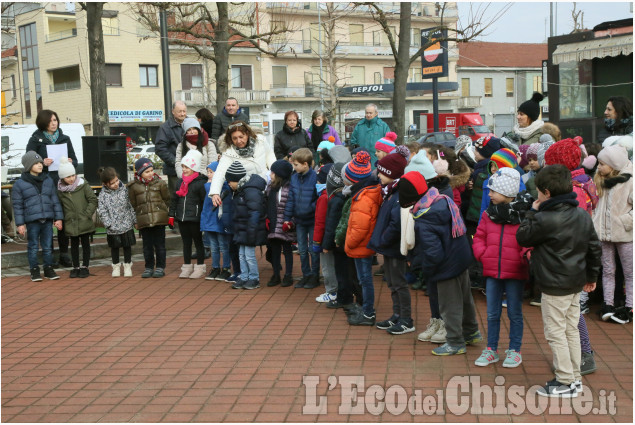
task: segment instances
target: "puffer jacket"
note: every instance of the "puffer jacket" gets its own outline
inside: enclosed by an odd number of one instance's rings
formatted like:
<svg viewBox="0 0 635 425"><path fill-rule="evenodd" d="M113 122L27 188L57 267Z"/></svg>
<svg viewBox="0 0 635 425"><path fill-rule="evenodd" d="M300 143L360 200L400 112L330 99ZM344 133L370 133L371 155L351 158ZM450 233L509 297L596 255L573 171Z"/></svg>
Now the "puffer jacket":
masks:
<svg viewBox="0 0 635 425"><path fill-rule="evenodd" d="M341 248L345 247L345 241L347 233L352 199L351 197L346 197L342 208L342 212L336 228L335 235L335 241L336 246Z"/></svg>
<svg viewBox="0 0 635 425"><path fill-rule="evenodd" d="M367 247L376 224L378 214L382 201L381 185L376 177L372 176L359 182L352 186L352 201L351 203L345 242L345 251L348 256L352 258L366 258L376 253Z"/></svg>
<svg viewBox="0 0 635 425"><path fill-rule="evenodd" d="M380 254L390 257L403 259L404 258L400 251L401 225L401 208L399 202L399 194L396 185L391 193L382 203L378 214L375 227L367 247L372 250Z"/></svg>
<svg viewBox="0 0 635 425"><path fill-rule="evenodd" d="M56 189L52 179L43 173L38 176L42 182L40 190L35 182L34 176L25 171L18 180L14 183L11 195L14 212L14 218L16 226L20 226L27 223L43 219L52 220L64 220L63 209L56 193Z"/></svg>
<svg viewBox="0 0 635 425"><path fill-rule="evenodd" d="M599 199L597 207L593 215L593 221L596 232L600 241L621 242L633 242L633 189L632 164L629 162L620 175L609 179L605 179L604 184L603 192Z"/></svg>
<svg viewBox="0 0 635 425"><path fill-rule="evenodd" d="M489 159L487 158L476 163L475 167L470 179L473 183L471 193L469 204L465 220L476 224L480 219L482 199L483 197L483 183L488 177L487 167L489 163Z"/></svg>
<svg viewBox="0 0 635 425"><path fill-rule="evenodd" d="M456 277L465 271L473 262L472 252L466 234L456 238L452 238L452 216L448 207L448 200L440 199L427 209L412 211L415 224L415 246L409 253L408 257L413 271L420 270L425 278L434 280L438 282Z"/></svg>
<svg viewBox="0 0 635 425"><path fill-rule="evenodd" d="M63 192L58 190L57 194L62 206L64 213L64 231L69 236L77 236L92 233L95 231L93 216L97 208L97 197L88 183L84 181L80 181L76 189L72 192Z"/></svg>
<svg viewBox="0 0 635 425"><path fill-rule="evenodd" d="M134 224L137 222L135 212L130 202L127 187L120 181L118 188L113 190L102 185L98 198L98 207L97 211L100 218L106 229L108 235L120 235L125 233L134 228Z"/></svg>
<svg viewBox="0 0 635 425"><path fill-rule="evenodd" d="M231 195L231 190L228 184L224 183L222 193L227 193L226 197L222 199L222 205L214 209L212 201L210 197L206 196L203 205L203 209L201 215L200 226L200 230L204 231L227 234L231 233L229 226L231 226L231 210L230 210L227 218L226 213L228 203L231 207ZM208 182L204 186L207 194L212 183Z"/></svg>
<svg viewBox="0 0 635 425"><path fill-rule="evenodd" d="M308 135L299 124L295 129L291 129L285 124L282 129L275 135L274 142L274 150L276 159L284 159L288 154L292 147L306 148L314 150Z"/></svg>
<svg viewBox="0 0 635 425"><path fill-rule="evenodd" d="M244 112L242 108L238 108L236 115L230 115L225 108L218 114L214 118L212 126L212 132L210 135L211 139L218 140L221 134L225 134L227 127L235 121L241 121L245 122L249 125L249 118Z"/></svg>
<svg viewBox="0 0 635 425"><path fill-rule="evenodd" d="M315 206L317 199L316 185L317 181L317 174L313 169L309 169L308 171L302 174L295 173L291 175L289 197L285 206L284 221L294 220L296 224L309 225L314 224L315 210Z"/></svg>
<svg viewBox="0 0 635 425"><path fill-rule="evenodd" d="M188 187L188 192L183 198L175 193L180 189L182 183L182 179L178 179L175 186L175 191L172 195L168 215L178 221L187 222L200 222L204 201L207 195L205 187L208 177L200 173L195 179L191 181Z"/></svg>
<svg viewBox="0 0 635 425"><path fill-rule="evenodd" d="M202 158L199 170L193 170L201 173L206 174L206 170L207 166L212 162L217 161L218 157L216 147L213 143L208 141L202 148ZM177 177L180 178L182 177L182 170L181 161L183 156L182 149L183 151L182 144L180 142L176 149L175 160L175 169ZM187 147L191 150L197 150L197 145L186 142Z"/></svg>
<svg viewBox="0 0 635 425"><path fill-rule="evenodd" d="M139 229L158 226L164 226L168 224L168 213L170 198L167 185L156 173L148 185L135 179L133 182L128 183L128 191L130 202L135 212Z"/></svg>
<svg viewBox="0 0 635 425"><path fill-rule="evenodd" d="M479 223L484 211L486 210L489 205L491 201L489 194L490 190L488 186L489 182L490 176L483 182L482 191L481 209L480 210ZM521 177L519 185L519 193L527 190Z"/></svg>
<svg viewBox="0 0 635 425"><path fill-rule="evenodd" d="M295 230L284 232L282 229L284 221L284 210L288 200L290 189L290 182L286 181L279 189L272 189L270 185L266 190L267 198L267 217L269 220L269 230L268 239L277 239L288 242L294 242L297 238Z"/></svg>
<svg viewBox="0 0 635 425"><path fill-rule="evenodd" d="M550 295L559 296L571 295L580 292L585 284L597 281L601 263L601 247L591 219L585 211L578 207L574 192L550 198L540 205L538 211L530 210L521 224L516 234L516 238L520 246L533 247L530 264L531 273L543 292Z"/></svg>
<svg viewBox="0 0 635 425"><path fill-rule="evenodd" d="M32 135L27 143L26 152L30 151L34 151L39 154L43 158L48 158L47 145L51 144L42 131L38 129ZM59 134L55 144L56 145L67 144L67 157L71 159L74 167L77 168L78 162L70 137L64 134L61 128L58 128ZM56 186L59 179L57 171L49 171L47 166L43 166L43 172L49 174ZM81 140L76 142L81 143Z"/></svg>
<svg viewBox="0 0 635 425"><path fill-rule="evenodd" d="M324 228L324 234L322 240L322 248L325 250L331 250L335 249L335 235L339 221L342 216L342 211L347 198L343 194L341 189L338 189L327 199L327 207L326 218Z"/></svg>
<svg viewBox="0 0 635 425"><path fill-rule="evenodd" d="M482 216L472 243L472 248L475 259L483 264L483 276L499 279L509 279L524 280L528 279L528 266L526 262L523 258L525 251L518 243L516 239L516 233L520 225L508 223L494 223L489 217L485 211Z"/></svg>
<svg viewBox="0 0 635 425"><path fill-rule="evenodd" d="M234 235L233 240L235 244L246 246L258 246L266 244L267 240L266 217L266 205L264 191L266 187L266 182L258 174L244 176L238 184L238 189L233 198L234 204Z"/></svg>
<svg viewBox="0 0 635 425"><path fill-rule="evenodd" d="M320 193L318 198L316 202L315 215L315 222L313 236L313 242L320 245L322 244L325 231L326 221L326 217L328 205L328 198L327 193L325 188Z"/></svg>

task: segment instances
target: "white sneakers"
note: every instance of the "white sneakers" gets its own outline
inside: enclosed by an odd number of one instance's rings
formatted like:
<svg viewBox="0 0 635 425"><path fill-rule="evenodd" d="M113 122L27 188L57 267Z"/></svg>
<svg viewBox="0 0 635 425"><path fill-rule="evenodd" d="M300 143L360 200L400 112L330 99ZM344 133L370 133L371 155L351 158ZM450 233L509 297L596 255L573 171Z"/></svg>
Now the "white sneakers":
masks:
<svg viewBox="0 0 635 425"><path fill-rule="evenodd" d="M337 295L331 295L331 294L327 292L322 294L314 299L318 302L323 303L327 303L331 301L335 301L337 299Z"/></svg>

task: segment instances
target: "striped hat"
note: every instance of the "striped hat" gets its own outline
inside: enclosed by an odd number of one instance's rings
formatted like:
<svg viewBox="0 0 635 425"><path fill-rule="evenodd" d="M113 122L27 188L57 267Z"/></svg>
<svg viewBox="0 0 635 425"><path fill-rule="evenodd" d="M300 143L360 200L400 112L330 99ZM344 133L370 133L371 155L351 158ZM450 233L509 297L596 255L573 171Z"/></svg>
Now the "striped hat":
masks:
<svg viewBox="0 0 635 425"><path fill-rule="evenodd" d="M507 167L510 168L514 168L518 165L517 158L513 151L506 148L502 148L497 151L491 156L490 161L488 165L488 171L492 162L496 164L499 169Z"/></svg>
<svg viewBox="0 0 635 425"><path fill-rule="evenodd" d="M352 161L347 164L344 171L345 176L351 183L356 183L370 176L372 172L370 162L371 158L368 152L364 151L358 151Z"/></svg>
<svg viewBox="0 0 635 425"><path fill-rule="evenodd" d="M227 170L225 176L227 182L239 182L241 178L243 178L247 173L245 167L238 161L234 161Z"/></svg>
<svg viewBox="0 0 635 425"><path fill-rule="evenodd" d="M384 152L389 153L393 151L396 147L395 142L397 138L397 134L393 132L388 132L385 136L379 139L375 144L375 150Z"/></svg>

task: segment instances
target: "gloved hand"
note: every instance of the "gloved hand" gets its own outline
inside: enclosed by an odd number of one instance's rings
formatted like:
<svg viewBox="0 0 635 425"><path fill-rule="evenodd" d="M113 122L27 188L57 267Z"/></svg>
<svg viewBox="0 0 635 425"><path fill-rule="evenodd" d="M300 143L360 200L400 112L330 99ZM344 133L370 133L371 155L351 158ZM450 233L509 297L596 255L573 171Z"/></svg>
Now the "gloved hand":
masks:
<svg viewBox="0 0 635 425"><path fill-rule="evenodd" d="M312 251L315 253L320 253L323 251L320 243L313 241L312 246Z"/></svg>
<svg viewBox="0 0 635 425"><path fill-rule="evenodd" d="M168 222L168 226L169 224L170 229L174 229L174 217L169 217Z"/></svg>
<svg viewBox="0 0 635 425"><path fill-rule="evenodd" d="M266 218L265 221L266 227L266 229L269 233L270 229L270 224L271 222L269 218Z"/></svg>
<svg viewBox="0 0 635 425"><path fill-rule="evenodd" d="M282 228L283 232L288 232L292 231L295 227L294 223L289 221L285 222L284 221Z"/></svg>

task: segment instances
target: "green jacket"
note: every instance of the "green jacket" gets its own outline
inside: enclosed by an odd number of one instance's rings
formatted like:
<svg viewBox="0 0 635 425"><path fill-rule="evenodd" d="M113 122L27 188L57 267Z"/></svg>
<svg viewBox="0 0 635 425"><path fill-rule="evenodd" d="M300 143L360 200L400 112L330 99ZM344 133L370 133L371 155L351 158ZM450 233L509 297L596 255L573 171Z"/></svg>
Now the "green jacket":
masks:
<svg viewBox="0 0 635 425"><path fill-rule="evenodd" d="M377 116L370 120L362 119L356 126L351 136L350 144L356 144L365 149L371 154L371 165L374 170L377 159L375 155L375 143L387 133L391 131L388 125Z"/></svg>
<svg viewBox="0 0 635 425"><path fill-rule="evenodd" d="M350 197L346 200L342 209L342 213L336 229L335 238L335 242L338 247L344 248L348 224L349 215L352 202L352 198Z"/></svg>
<svg viewBox="0 0 635 425"><path fill-rule="evenodd" d="M69 236L77 236L94 232L95 228L93 220L93 215L97 208L97 197L88 183L84 181L72 192L63 192L58 190L57 194L62 206L64 214L64 227L65 233Z"/></svg>
<svg viewBox="0 0 635 425"><path fill-rule="evenodd" d="M476 175L473 183L469 206L467 212L466 217L466 221L474 223L478 223L480 219L480 215L483 192L483 183L488 177L488 172L481 172Z"/></svg>

